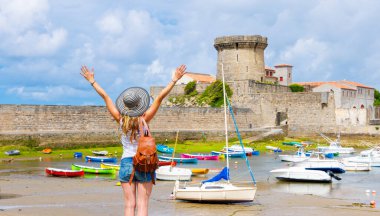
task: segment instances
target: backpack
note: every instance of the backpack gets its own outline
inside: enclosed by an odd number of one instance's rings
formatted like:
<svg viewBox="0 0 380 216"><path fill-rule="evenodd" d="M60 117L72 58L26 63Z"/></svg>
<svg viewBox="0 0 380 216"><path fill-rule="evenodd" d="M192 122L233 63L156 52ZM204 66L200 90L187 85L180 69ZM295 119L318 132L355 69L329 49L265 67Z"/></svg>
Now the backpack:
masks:
<svg viewBox="0 0 380 216"><path fill-rule="evenodd" d="M155 184L154 173L158 167L158 163L159 159L158 158L155 140L151 135L149 128L146 123L142 116L140 122L139 120L139 125L140 137L138 141L138 145L136 153L133 159L133 170L130 177L129 183L131 184L136 170L141 172L150 173L152 179L152 183Z"/></svg>

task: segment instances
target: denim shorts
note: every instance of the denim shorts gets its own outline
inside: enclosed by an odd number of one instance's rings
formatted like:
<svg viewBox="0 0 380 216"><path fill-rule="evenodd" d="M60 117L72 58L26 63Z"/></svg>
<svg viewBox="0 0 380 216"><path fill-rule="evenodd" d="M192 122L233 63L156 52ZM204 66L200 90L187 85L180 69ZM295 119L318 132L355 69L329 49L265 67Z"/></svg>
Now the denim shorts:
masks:
<svg viewBox="0 0 380 216"><path fill-rule="evenodd" d="M120 182L129 182L133 169L133 161L131 157L127 157L129 158L124 158L121 160L119 174L119 178ZM133 178L133 182L151 182L152 180L152 178L151 173L142 172L135 170L134 176ZM154 180L156 177L154 176L156 176L154 172L153 174Z"/></svg>

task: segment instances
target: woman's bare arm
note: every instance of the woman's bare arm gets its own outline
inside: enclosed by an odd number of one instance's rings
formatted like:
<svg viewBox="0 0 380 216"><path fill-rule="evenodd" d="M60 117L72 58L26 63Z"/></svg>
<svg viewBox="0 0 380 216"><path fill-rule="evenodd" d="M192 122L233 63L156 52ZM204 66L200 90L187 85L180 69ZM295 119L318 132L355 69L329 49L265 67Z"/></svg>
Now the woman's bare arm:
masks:
<svg viewBox="0 0 380 216"><path fill-rule="evenodd" d="M163 89L153 103L145 113L143 117L144 117L145 121L148 122L153 118L161 104L163 100L170 92L175 85L175 84L178 80L182 78L182 77L186 72L186 66L184 65L182 65L178 67L177 68L171 82Z"/></svg>
<svg viewBox="0 0 380 216"><path fill-rule="evenodd" d="M121 117L120 113L117 109L115 105L111 99L102 87L95 81L94 76L94 69L93 69L90 71L86 66L82 66L81 69L81 75L88 81L89 81L98 94L101 96L106 104L106 106L108 110L116 121L119 122Z"/></svg>

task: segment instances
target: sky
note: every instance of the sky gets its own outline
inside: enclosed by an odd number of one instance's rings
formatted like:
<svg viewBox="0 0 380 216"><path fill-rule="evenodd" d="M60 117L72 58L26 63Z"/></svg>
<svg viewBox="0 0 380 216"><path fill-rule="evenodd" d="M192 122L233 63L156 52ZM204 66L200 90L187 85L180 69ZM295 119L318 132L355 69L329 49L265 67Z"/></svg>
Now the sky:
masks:
<svg viewBox="0 0 380 216"><path fill-rule="evenodd" d="M151 86L164 86L170 81L173 70L180 64L186 64L189 71L216 75L217 52L213 46L215 37L231 35L261 35L268 38L268 46L265 50L265 65L272 67L278 64L293 64L293 81L314 81L353 80L380 90L380 1L374 0L307 0L169 0L163 1L143 0L0 0L0 104L82 105L103 105L103 101L80 74L80 66L85 65L95 70L95 79L114 100L126 88L132 86L141 86L147 89Z"/></svg>

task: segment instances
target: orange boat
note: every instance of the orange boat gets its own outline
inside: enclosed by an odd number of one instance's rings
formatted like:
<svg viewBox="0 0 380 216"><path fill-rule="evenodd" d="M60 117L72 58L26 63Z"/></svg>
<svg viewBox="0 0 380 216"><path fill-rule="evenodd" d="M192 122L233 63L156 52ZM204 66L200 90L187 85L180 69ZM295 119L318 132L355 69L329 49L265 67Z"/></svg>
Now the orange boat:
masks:
<svg viewBox="0 0 380 216"><path fill-rule="evenodd" d="M45 154L50 154L52 151L52 149L48 148L44 149L41 151Z"/></svg>

